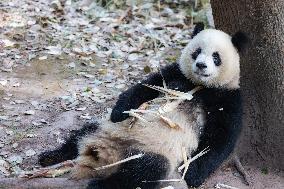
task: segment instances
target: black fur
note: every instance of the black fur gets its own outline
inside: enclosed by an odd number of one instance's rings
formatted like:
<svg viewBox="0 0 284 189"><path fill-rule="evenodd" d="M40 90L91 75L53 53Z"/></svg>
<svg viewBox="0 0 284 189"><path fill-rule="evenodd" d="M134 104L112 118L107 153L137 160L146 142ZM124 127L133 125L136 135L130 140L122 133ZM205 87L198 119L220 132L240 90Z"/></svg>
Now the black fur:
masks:
<svg viewBox="0 0 284 189"><path fill-rule="evenodd" d="M242 32L238 31L240 32L237 32L233 35L231 40L233 44L237 49L240 52L245 48L249 41L249 40L246 34Z"/></svg>
<svg viewBox="0 0 284 189"><path fill-rule="evenodd" d="M191 164L186 176L186 181L189 186L200 186L208 176L217 169L233 150L237 139L241 129L242 111L240 90L231 90L212 88L206 88L201 90L194 95L195 96L194 100L203 105L206 112L208 112L206 119L206 123L203 134L201 137L199 146L196 152L197 153L205 148L209 146L210 150L207 154L193 162ZM148 88L138 83L137 85L129 89L125 92L121 94L117 103L114 108L110 119L115 122L124 120L129 115L125 115L121 112L134 108L138 108L143 103L158 96L158 92ZM179 91L188 91L194 88L195 85L185 78L181 72L180 72L178 64L173 64L163 69L162 73L169 88L174 88L179 87ZM154 85L162 86L162 77L158 72L142 82Z"/></svg>
<svg viewBox="0 0 284 189"><path fill-rule="evenodd" d="M212 55L214 63L216 66L220 66L222 62L220 56L218 52L214 52Z"/></svg>
<svg viewBox="0 0 284 189"><path fill-rule="evenodd" d="M111 116L111 122L119 122L125 120L130 116L128 114L124 114L123 112L131 109L137 109L141 104L145 102L153 99L159 96L159 92L141 84L147 84L159 86L163 86L163 77L169 87L174 89L179 86L179 90L186 91L193 86L190 81L185 78L181 72L177 64L172 64L161 70L163 76L159 73L155 73L150 75L147 79L136 85L130 88L121 94L120 95L117 102L112 111Z"/></svg>
<svg viewBox="0 0 284 189"><path fill-rule="evenodd" d="M196 60L198 56L201 52L202 51L201 48L199 48L195 50L191 56L192 56L192 59Z"/></svg>
<svg viewBox="0 0 284 189"><path fill-rule="evenodd" d="M218 168L225 159L229 156L233 149L241 129L241 119L242 111L240 90L231 90L212 88L206 88L199 91L195 94L193 100L203 105L204 110L209 113L206 116L206 124L196 153L209 146L210 151L200 158L192 162L185 178L188 185L196 187L202 184L207 177ZM94 180L89 183L88 189L131 189L139 186L143 189L152 189L156 187L157 183L144 183L143 180L156 180L163 179L167 172L168 162L166 158L158 154L151 153L147 153L142 157L125 163L121 165L118 171L107 178L100 180ZM196 86L182 74L179 68L179 65L175 63L168 66L161 70L162 76L159 72L151 75L145 80L122 93L112 111L111 118L112 122L117 122L125 120L129 115L122 112L133 108L137 108L143 103L157 97L160 93L141 84L145 83L158 86L163 86L163 79L166 81L167 87L185 92L192 89ZM97 128L97 124L85 125L82 129L75 132L66 142L62 147L54 151L43 153L40 157L40 164L44 166L50 165L70 159L74 159L78 154L77 141L83 136L90 133L95 132ZM130 151L134 154L138 154L140 152ZM130 153L128 151L126 156L128 157Z"/></svg>
<svg viewBox="0 0 284 189"><path fill-rule="evenodd" d="M195 99L202 102L204 106L206 112L209 112L206 116L206 123L204 128L204 132L201 136L199 145L196 154L204 149L209 146L210 150L208 153L201 157L191 163L185 178L186 181L189 186L197 187L201 185L207 177L217 169L221 165L223 161L227 159L230 154L233 150L236 142L241 130L242 122L242 111L240 90L231 90L213 89L207 89L197 92Z"/></svg>
<svg viewBox="0 0 284 189"><path fill-rule="evenodd" d="M98 122L90 123L84 125L81 129L73 131L72 131L70 136L61 147L56 149L57 150L42 152L39 156L39 164L44 167L52 165L57 164L64 161L69 160L75 159L78 155L78 148L77 143L78 145L78 140L87 135L88 134L93 133L97 130L98 126L98 125Z"/></svg>
<svg viewBox="0 0 284 189"><path fill-rule="evenodd" d="M155 188L158 184L158 182L142 182L145 181L153 181L163 179L167 173L168 166L168 160L164 157L158 154L152 153L146 153L140 158L132 160L122 164L118 171L109 177L105 179L99 180L94 180L89 183L87 189L134 189L138 187L145 189L150 189ZM142 153L137 150L131 152L132 155Z"/></svg>
<svg viewBox="0 0 284 189"><path fill-rule="evenodd" d="M204 27L204 23L200 22L198 23L196 23L195 27L191 36L191 38L194 38L197 34L203 30L204 30L205 26Z"/></svg>

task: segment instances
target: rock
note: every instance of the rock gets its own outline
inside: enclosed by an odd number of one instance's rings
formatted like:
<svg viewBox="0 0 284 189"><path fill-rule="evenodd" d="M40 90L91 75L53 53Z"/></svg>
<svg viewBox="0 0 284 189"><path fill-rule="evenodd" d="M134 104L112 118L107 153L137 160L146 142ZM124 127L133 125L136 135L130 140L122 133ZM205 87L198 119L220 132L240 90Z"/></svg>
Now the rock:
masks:
<svg viewBox="0 0 284 189"><path fill-rule="evenodd" d="M0 83L2 86L6 86L8 82L7 80L1 80Z"/></svg>
<svg viewBox="0 0 284 189"><path fill-rule="evenodd" d="M7 159L9 163L14 164L21 164L23 160L23 158L21 156L17 155L13 155L9 157L7 158L9 159Z"/></svg>
<svg viewBox="0 0 284 189"><path fill-rule="evenodd" d="M121 89L122 89L126 87L126 85L124 84L119 84L114 86L116 87L114 88Z"/></svg>
<svg viewBox="0 0 284 189"><path fill-rule="evenodd" d="M138 59L139 58L138 54L134 53L132 55L131 53L128 57L129 62L130 61L134 61Z"/></svg>
<svg viewBox="0 0 284 189"><path fill-rule="evenodd" d="M56 45L58 46L48 46L46 49L48 50L47 53L53 55L61 55L62 51L61 45Z"/></svg>
<svg viewBox="0 0 284 189"><path fill-rule="evenodd" d="M15 100L15 103L18 104L24 104L26 102L23 100Z"/></svg>
<svg viewBox="0 0 284 189"><path fill-rule="evenodd" d="M83 111L87 109L86 107L80 107L75 109L78 111Z"/></svg>
<svg viewBox="0 0 284 189"><path fill-rule="evenodd" d="M24 114L27 115L34 115L35 113L35 111L33 110L27 110L29 111L25 111Z"/></svg>
<svg viewBox="0 0 284 189"><path fill-rule="evenodd" d="M164 9L161 13L161 16L168 17L173 15L174 13L175 12L171 9L167 7L165 8Z"/></svg>
<svg viewBox="0 0 284 189"><path fill-rule="evenodd" d="M47 56L42 56L37 59L41 60L46 60L47 58Z"/></svg>
<svg viewBox="0 0 284 189"><path fill-rule="evenodd" d="M67 66L70 68L75 68L76 66L77 65L73 62L69 63Z"/></svg>
<svg viewBox="0 0 284 189"><path fill-rule="evenodd" d="M13 148L17 148L19 144L18 143L14 143L12 146Z"/></svg>
<svg viewBox="0 0 284 189"><path fill-rule="evenodd" d="M9 172L10 167L9 163L6 161L2 159L0 159L0 175L1 173L5 176L9 176L10 174L10 170Z"/></svg>
<svg viewBox="0 0 284 189"><path fill-rule="evenodd" d="M0 116L0 120L4 120L4 121L9 119L9 116Z"/></svg>
<svg viewBox="0 0 284 189"><path fill-rule="evenodd" d="M27 157L30 157L35 155L37 153L32 149L30 149L25 152L25 153Z"/></svg>

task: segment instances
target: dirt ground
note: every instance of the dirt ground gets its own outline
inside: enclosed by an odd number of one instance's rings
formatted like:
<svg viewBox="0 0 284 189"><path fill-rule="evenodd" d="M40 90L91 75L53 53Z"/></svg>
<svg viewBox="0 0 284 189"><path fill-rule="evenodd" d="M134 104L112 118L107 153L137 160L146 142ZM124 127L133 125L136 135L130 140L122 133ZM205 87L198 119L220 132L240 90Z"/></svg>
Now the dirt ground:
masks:
<svg viewBox="0 0 284 189"><path fill-rule="evenodd" d="M0 5L0 41L2 45L0 49L0 61L1 65L0 82L0 188L44 188L43 183L49 182L48 179L36 179L28 181L17 180L17 176L24 172L38 168L37 155L46 150L60 145L71 130L79 128L87 121L108 117L119 93L139 80L149 72L157 70L157 64L162 65L177 60L180 50L188 41L190 32L189 28L178 29L179 25L171 26L166 30L161 30L159 26L169 22L166 17L163 21L153 20L149 23L156 33L150 35L141 25L141 31L133 31L133 35L125 32L122 37L115 32L104 31L104 41L97 41L100 37L100 31L105 29L105 25L114 24L113 18L119 18L120 12L104 12L104 17L100 17L101 22L92 23L92 19L81 12L75 12L76 5L66 3L63 14L58 4L45 1L32 2L27 0L23 1L2 1ZM211 176L201 188L216 188L217 183L225 184L236 188L275 189L284 188L284 177L282 173L261 167L260 159L256 165L246 165L246 160L242 159L245 168L248 172L253 184L249 186L245 185L241 176L231 164L225 164L215 174ZM65 174L63 178L51 179L49 184L54 188L80 188L85 182L72 184L72 181L65 180ZM136 22L142 16L135 15L129 16L132 20L125 30L131 30L140 26ZM66 22L74 19L83 22L89 22L79 26L72 22ZM69 47L64 46L66 41L71 41L73 46ZM71 37L63 32L69 32L71 27L73 33ZM127 43L117 38L123 38L128 35ZM62 22L65 27L54 30ZM94 31L89 32L88 28L93 28L100 27ZM166 14L171 14L171 10L167 10ZM118 47L123 50L114 51ZM92 47L93 42L98 46ZM75 15L67 17L71 13ZM82 37L82 33L88 35ZM63 37L69 36L68 40ZM34 182L38 185L29 184ZM79 48L76 43L80 43ZM182 16L182 13L176 15Z"/></svg>

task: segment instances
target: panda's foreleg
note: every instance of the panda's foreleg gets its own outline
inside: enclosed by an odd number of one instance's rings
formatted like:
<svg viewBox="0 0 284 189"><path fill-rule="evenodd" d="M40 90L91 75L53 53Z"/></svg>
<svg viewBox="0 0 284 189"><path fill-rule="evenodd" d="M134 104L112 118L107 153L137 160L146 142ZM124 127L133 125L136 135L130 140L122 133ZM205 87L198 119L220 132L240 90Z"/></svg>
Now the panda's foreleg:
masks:
<svg viewBox="0 0 284 189"><path fill-rule="evenodd" d="M153 189L158 187L159 182L148 182L151 181L155 181L160 180L165 178L169 170L169 162L167 158L161 155L147 152L140 158L131 160L122 164L116 172L112 174L108 177L100 180L94 180L90 182L87 188L90 189L134 189L138 187L145 189ZM136 152L131 151L131 154L138 154L142 152L137 150Z"/></svg>
<svg viewBox="0 0 284 189"><path fill-rule="evenodd" d="M114 122L120 122L128 118L130 116L129 115L122 112L127 111L131 109L136 109L142 104L159 96L159 92L143 85L144 84L154 85L158 85L158 86L162 85L162 76L158 73L152 75L147 79L138 84L135 85L119 95L118 101L116 103L112 111L111 116L111 121Z"/></svg>
<svg viewBox="0 0 284 189"><path fill-rule="evenodd" d="M63 145L58 148L54 150L48 151L46 151L40 154L38 158L39 164L44 167L52 165L57 164L64 161L69 160L75 159L78 155L78 141L84 136L88 134L92 133L96 131L98 127L98 123L94 122L95 123L89 123L84 125L81 129L73 131L69 137L64 143Z"/></svg>
<svg viewBox="0 0 284 189"><path fill-rule="evenodd" d="M189 84L188 81L181 72L177 63L176 63L169 65L164 68L159 72L151 74L148 78L144 80L140 83L135 85L127 90L121 94L120 94L117 102L112 111L111 116L111 121L114 122L120 122L128 118L130 116L129 115L122 112L127 111L131 109L136 109L142 104L157 97L160 93L157 91L143 85L144 84L159 86L163 86L163 81L165 81L167 85L171 82L178 81L179 84L185 83Z"/></svg>
<svg viewBox="0 0 284 189"><path fill-rule="evenodd" d="M185 179L189 187L197 187L201 185L210 175L212 173L218 168L229 155L233 150L233 147L228 146L227 149L222 152L214 149L191 163L186 174Z"/></svg>
<svg viewBox="0 0 284 189"><path fill-rule="evenodd" d="M239 115L229 114L228 113L228 117L224 118L222 122L223 123L219 122L215 125L207 125L207 127L211 127L212 130L210 131L213 136L215 136L210 139L206 138L207 142L201 139L197 152L196 150L196 154L208 146L209 146L210 151L196 160L191 163L185 178L186 181L189 186L197 187L201 185L209 175L215 171L229 156L233 152L235 144L239 135L241 128L241 120ZM223 126L223 130L219 128ZM231 120L232 117L236 120Z"/></svg>

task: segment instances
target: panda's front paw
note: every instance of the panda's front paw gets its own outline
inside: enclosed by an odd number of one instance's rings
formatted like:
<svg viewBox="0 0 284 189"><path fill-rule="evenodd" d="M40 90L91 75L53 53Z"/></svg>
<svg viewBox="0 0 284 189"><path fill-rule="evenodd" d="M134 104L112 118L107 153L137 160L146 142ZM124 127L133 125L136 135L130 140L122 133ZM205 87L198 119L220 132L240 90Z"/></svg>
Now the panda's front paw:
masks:
<svg viewBox="0 0 284 189"><path fill-rule="evenodd" d="M118 108L114 107L114 109L112 111L111 116L110 118L113 123L119 122L123 121L129 117L129 114L125 113L122 112L126 111L126 108Z"/></svg>
<svg viewBox="0 0 284 189"><path fill-rule="evenodd" d="M203 180L196 178L194 179L192 179L188 181L187 182L188 187L192 187L196 188L202 185L203 184Z"/></svg>
<svg viewBox="0 0 284 189"><path fill-rule="evenodd" d="M186 182L189 187L198 187L202 184L204 180L199 173L198 165L196 163L192 162L192 165L191 163L186 174L185 179Z"/></svg>

